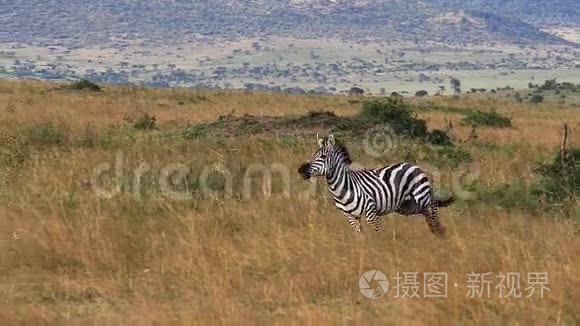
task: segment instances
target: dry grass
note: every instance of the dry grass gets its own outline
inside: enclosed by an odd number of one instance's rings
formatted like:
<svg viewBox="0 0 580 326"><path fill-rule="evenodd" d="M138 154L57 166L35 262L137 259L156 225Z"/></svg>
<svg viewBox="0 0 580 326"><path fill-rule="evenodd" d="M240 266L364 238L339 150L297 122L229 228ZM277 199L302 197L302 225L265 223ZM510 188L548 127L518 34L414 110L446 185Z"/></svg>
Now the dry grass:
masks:
<svg viewBox="0 0 580 326"><path fill-rule="evenodd" d="M216 92L181 90L161 90L123 87L115 88L105 88L105 92L78 92L61 90L57 83L47 87L46 84L32 82L20 83L0 82L0 90L4 111L0 115L0 123L20 124L33 123L45 120L64 121L73 128L78 129L90 122L96 126L107 126L126 117L130 117L144 112L155 115L162 125L173 125L210 120L233 112L237 115L249 114L258 115L282 115L290 113L302 113L323 108L344 114L358 110L358 106L349 104L347 99L342 97L296 96L283 94L275 95L263 95L241 91Z"/></svg>
<svg viewBox="0 0 580 326"><path fill-rule="evenodd" d="M153 90L106 89L102 94L54 91L55 85L1 82L0 87L0 123L5 134L14 135L43 121L57 121L67 137L64 144L29 148L31 155L16 167L1 169L0 214L0 321L1 325L24 324L267 324L331 324L430 325L437 324L576 325L580 319L580 239L575 221L558 219L548 213L533 217L523 211L509 213L487 205L459 205L440 211L449 236L443 241L433 238L422 218L404 218L394 215L385 220L385 232L356 237L329 200L324 188L319 187L311 200L299 197L310 186L295 173L295 168L312 153L312 143L301 140L295 142L258 135L242 139L190 140L163 137L163 131L191 122L212 119L235 110L235 114L280 115L324 108L342 114L354 114L359 106L343 97L329 97ZM514 117L515 127L511 130L492 129L479 131L480 140L495 144L511 144L513 149L507 153L475 146L467 147L482 167L482 177L487 185L499 185L516 177L533 178L530 170L536 159L548 159L559 144L558 128L564 119L577 129L580 118L571 107L551 109L547 104L535 109L501 104L497 109ZM167 164L184 163L198 173L204 167L220 161L233 172L235 190L241 183L245 166L278 163L288 168L291 200L276 194L268 198L255 188L251 198L177 200L160 195L156 179ZM467 273L520 272L523 288L527 287L527 272L548 272L550 291L528 298L500 298L494 288L490 298L467 298ZM449 279L448 298L394 298L396 272L446 272ZM142 111L158 116L161 131L115 133L111 142L93 147L74 145L76 140L86 137L86 123L94 124L94 137L104 137L111 125ZM110 199L98 198L90 182L92 170L104 161L114 165L116 152L120 151L124 159L122 180L129 184L125 191ZM388 275L391 287L385 297L373 301L362 296L357 285L362 272L378 268ZM143 162L152 166L141 193L131 188L137 166ZM433 127L443 127L445 118L459 120L459 114L431 111L422 113ZM484 100L465 100L461 106L450 99L437 99L447 106L482 107ZM366 165L383 164L354 150L356 161ZM456 125L453 136L466 140L470 128ZM194 95L206 98L186 103Z"/></svg>

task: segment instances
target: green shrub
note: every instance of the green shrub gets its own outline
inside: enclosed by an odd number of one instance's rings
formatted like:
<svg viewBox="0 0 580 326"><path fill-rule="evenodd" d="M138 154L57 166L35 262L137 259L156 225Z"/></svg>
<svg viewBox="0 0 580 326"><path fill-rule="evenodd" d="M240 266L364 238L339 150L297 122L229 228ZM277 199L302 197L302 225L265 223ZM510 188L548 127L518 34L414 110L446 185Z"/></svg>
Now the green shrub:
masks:
<svg viewBox="0 0 580 326"><path fill-rule="evenodd" d="M375 124L388 124L396 134L417 137L425 137L429 134L425 120L418 119L417 116L403 100L398 97L389 97L384 99L368 101L363 103L361 112L359 116L362 119Z"/></svg>
<svg viewBox="0 0 580 326"><path fill-rule="evenodd" d="M449 146L453 145L452 141L448 134L444 131L436 129L426 136L426 141L431 144L435 145L444 146Z"/></svg>
<svg viewBox="0 0 580 326"><path fill-rule="evenodd" d="M102 90L101 88L102 87L97 84L85 79L81 79L81 80L74 82L68 87L74 90L87 90L91 91L98 92Z"/></svg>
<svg viewBox="0 0 580 326"><path fill-rule="evenodd" d="M500 114L494 110L489 111L473 110L467 113L463 120L463 122L469 125L476 126L484 126L504 128L512 126L511 118L505 117Z"/></svg>
<svg viewBox="0 0 580 326"><path fill-rule="evenodd" d="M420 90L416 92L415 95L417 97L423 97L428 95L428 92L425 90Z"/></svg>
<svg viewBox="0 0 580 326"><path fill-rule="evenodd" d="M444 147L435 148L433 153L430 158L431 161L436 164L442 166L446 165L453 167L458 167L462 163L468 162L472 160L470 153L460 147L442 146Z"/></svg>
<svg viewBox="0 0 580 326"><path fill-rule="evenodd" d="M295 135L297 131L323 130L333 133L337 136L353 137L358 138L368 136L368 132L373 128L380 130L389 129L394 135L405 137L434 145L447 146L453 146L451 138L445 131L439 130L428 131L426 121L418 118L415 112L399 97L367 101L363 102L361 110L357 115L348 117L336 115L332 112L319 110L311 111L304 115L280 117L259 117L248 115L237 117L229 115L220 117L215 121L198 124L188 127L182 135L187 138L195 138L204 137L209 135L222 136L243 135L268 132L279 135L288 134Z"/></svg>
<svg viewBox="0 0 580 326"><path fill-rule="evenodd" d="M530 212L551 211L562 212L565 216L569 216L576 206L576 195L580 189L580 172L576 167L576 162L580 157L580 149L574 149L565 152L563 161L559 153L550 164L538 164L534 171L540 177L538 182L529 184L520 179L513 180L512 182L491 188L482 188L479 192L481 201L486 202L505 209L523 209Z"/></svg>
<svg viewBox="0 0 580 326"><path fill-rule="evenodd" d="M399 97L391 97L382 99L369 101L363 103L361 112L351 120L349 124L354 128L364 130L368 130L369 126L378 125L388 125L396 135L418 139L429 144L444 146L449 146L453 145L451 138L445 131L439 130L428 131L426 121L418 118L416 112L413 111L410 106Z"/></svg>
<svg viewBox="0 0 580 326"><path fill-rule="evenodd" d="M514 210L522 209L531 212L537 212L540 207L537 199L531 193L533 186L527 184L523 179L519 178L508 184L503 184L495 187L479 189L479 199L482 201L494 206L509 210L516 209Z"/></svg>
<svg viewBox="0 0 580 326"><path fill-rule="evenodd" d="M135 129L142 130L152 130L156 128L156 117L147 113L144 113L139 117L135 120L128 119L132 124Z"/></svg>
<svg viewBox="0 0 580 326"><path fill-rule="evenodd" d="M66 127L50 122L45 122L23 128L12 134L0 134L0 167L15 167L29 158L33 150L42 150L54 146L60 146L69 144L69 132Z"/></svg>
<svg viewBox="0 0 580 326"><path fill-rule="evenodd" d="M559 83L558 84L555 78L553 79L548 79L544 81L544 84L539 86L540 89L545 90L552 90L556 89L560 86Z"/></svg>
<svg viewBox="0 0 580 326"><path fill-rule="evenodd" d="M561 203L574 198L580 190L580 169L576 169L576 163L580 158L580 149L573 149L563 152L563 158L560 151L551 163L547 164L538 164L533 171L542 177L533 191L534 195L545 200L549 203Z"/></svg>
<svg viewBox="0 0 580 326"><path fill-rule="evenodd" d="M531 103L539 103L543 102L544 98L544 96L540 94L535 94L533 95L532 95L529 101Z"/></svg>
<svg viewBox="0 0 580 326"><path fill-rule="evenodd" d="M25 138L27 143L31 145L39 147L50 146L56 146L64 144L68 139L68 130L51 122L45 122L33 126L23 131L23 135Z"/></svg>
<svg viewBox="0 0 580 326"><path fill-rule="evenodd" d="M187 128L184 132L183 134L184 138L189 139L194 139L203 137L207 135L209 131L206 124L198 124Z"/></svg>

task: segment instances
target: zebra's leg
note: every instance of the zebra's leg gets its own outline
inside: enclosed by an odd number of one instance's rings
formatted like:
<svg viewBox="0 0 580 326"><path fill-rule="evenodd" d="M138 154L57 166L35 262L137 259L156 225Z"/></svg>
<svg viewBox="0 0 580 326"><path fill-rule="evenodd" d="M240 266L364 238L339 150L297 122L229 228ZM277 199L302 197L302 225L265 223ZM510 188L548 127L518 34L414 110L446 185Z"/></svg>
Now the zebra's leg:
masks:
<svg viewBox="0 0 580 326"><path fill-rule="evenodd" d="M348 221L352 228L354 232L359 233L361 232L362 228L360 220L360 217L354 216L349 214L345 212L346 213L343 213L348 220Z"/></svg>
<svg viewBox="0 0 580 326"><path fill-rule="evenodd" d="M437 204L433 201L433 203L424 208L423 214L429 227L431 232L439 238L442 238L445 234L446 228L440 223L438 215L438 208Z"/></svg>
<svg viewBox="0 0 580 326"><path fill-rule="evenodd" d="M376 203L375 205L373 201L367 205L366 211L366 215L367 223L373 227L377 232L381 231L382 222L382 217L377 214L376 207Z"/></svg>
<svg viewBox="0 0 580 326"><path fill-rule="evenodd" d="M445 227L440 223L438 213L438 203L433 194L432 190L429 185L428 187L419 191L414 190L413 197L419 208L421 212L424 216L429 227L432 233L439 238L443 237L445 233Z"/></svg>
<svg viewBox="0 0 580 326"><path fill-rule="evenodd" d="M362 233L362 225L360 216L354 216L347 213L343 213L348 219L349 223L354 231L355 237L358 241L363 241L366 237L364 233L363 231Z"/></svg>

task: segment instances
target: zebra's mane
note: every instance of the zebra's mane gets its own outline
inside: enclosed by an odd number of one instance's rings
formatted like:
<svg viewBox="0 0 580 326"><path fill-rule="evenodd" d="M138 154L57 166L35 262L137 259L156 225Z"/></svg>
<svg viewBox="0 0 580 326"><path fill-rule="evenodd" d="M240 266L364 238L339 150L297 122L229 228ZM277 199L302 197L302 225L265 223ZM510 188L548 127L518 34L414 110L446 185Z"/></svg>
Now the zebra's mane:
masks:
<svg viewBox="0 0 580 326"><path fill-rule="evenodd" d="M340 143L336 143L335 146L335 151L340 152L344 158L346 162L346 163L350 165L352 162L352 160L348 151L348 150L345 145Z"/></svg>

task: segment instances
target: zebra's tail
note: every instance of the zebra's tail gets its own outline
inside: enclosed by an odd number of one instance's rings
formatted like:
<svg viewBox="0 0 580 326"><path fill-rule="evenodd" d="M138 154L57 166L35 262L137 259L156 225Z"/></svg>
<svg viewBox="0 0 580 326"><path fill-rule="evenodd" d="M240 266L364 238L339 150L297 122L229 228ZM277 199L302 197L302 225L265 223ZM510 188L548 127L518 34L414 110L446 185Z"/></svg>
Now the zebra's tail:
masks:
<svg viewBox="0 0 580 326"><path fill-rule="evenodd" d="M455 198L454 197L450 197L446 199L436 199L437 208L438 207L446 207L453 203L455 200Z"/></svg>

